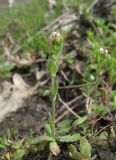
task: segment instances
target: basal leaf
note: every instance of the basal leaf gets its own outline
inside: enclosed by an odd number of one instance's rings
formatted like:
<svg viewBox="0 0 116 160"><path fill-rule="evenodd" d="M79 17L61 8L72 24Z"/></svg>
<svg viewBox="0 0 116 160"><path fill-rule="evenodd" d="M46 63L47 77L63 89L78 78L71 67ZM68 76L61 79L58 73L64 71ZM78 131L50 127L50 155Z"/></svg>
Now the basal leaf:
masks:
<svg viewBox="0 0 116 160"><path fill-rule="evenodd" d="M0 137L0 148L7 148L5 147L9 146L8 142L3 138Z"/></svg>
<svg viewBox="0 0 116 160"><path fill-rule="evenodd" d="M90 158L91 156L91 152L92 148L90 144L86 138L85 137L81 137L80 140L80 151L82 155L86 158Z"/></svg>
<svg viewBox="0 0 116 160"><path fill-rule="evenodd" d="M80 136L80 135L81 134L77 133L72 135L61 136L59 137L59 141L64 142L74 142L78 140Z"/></svg>
<svg viewBox="0 0 116 160"><path fill-rule="evenodd" d="M71 126L72 120L64 120L58 124L58 128L63 128L61 129L68 128Z"/></svg>
<svg viewBox="0 0 116 160"><path fill-rule="evenodd" d="M19 149L17 150L12 154L13 160L20 160L26 153L27 155L27 150L25 149Z"/></svg>
<svg viewBox="0 0 116 160"><path fill-rule="evenodd" d="M46 124L44 125L45 131L49 136L52 134L52 130L51 129L50 124Z"/></svg>
<svg viewBox="0 0 116 160"><path fill-rule="evenodd" d="M38 136L34 138L31 140L31 144L35 144L45 141L54 141L56 140L52 137L47 135L42 135L44 136Z"/></svg>
<svg viewBox="0 0 116 160"><path fill-rule="evenodd" d="M78 152L75 146L71 144L69 147L69 154L73 159L78 160L82 160L83 157L82 156L80 152Z"/></svg>
<svg viewBox="0 0 116 160"><path fill-rule="evenodd" d="M87 116L82 116L84 117L79 117L78 119L73 122L73 126L77 126L83 123L87 120Z"/></svg>
<svg viewBox="0 0 116 160"><path fill-rule="evenodd" d="M17 149L19 149L21 146L22 145L20 141L16 141L18 142L14 142L12 146L12 148Z"/></svg>
<svg viewBox="0 0 116 160"><path fill-rule="evenodd" d="M64 61L68 63L69 64L73 64L74 60L74 57L73 56L68 54L69 55L64 56Z"/></svg>

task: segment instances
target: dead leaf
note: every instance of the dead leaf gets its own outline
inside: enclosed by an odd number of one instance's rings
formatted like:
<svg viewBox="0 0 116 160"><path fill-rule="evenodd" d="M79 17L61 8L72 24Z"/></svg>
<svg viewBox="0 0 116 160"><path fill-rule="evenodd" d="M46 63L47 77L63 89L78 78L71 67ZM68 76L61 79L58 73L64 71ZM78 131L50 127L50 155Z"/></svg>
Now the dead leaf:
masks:
<svg viewBox="0 0 116 160"><path fill-rule="evenodd" d="M29 52L27 58L23 59L22 59L18 56L14 56L9 53L11 52L10 49L7 47L6 47L4 42L2 42L2 46L4 51L4 54L7 58L9 60L16 64L18 66L27 66L32 64L32 62L33 64L36 58L35 53L30 54Z"/></svg>
<svg viewBox="0 0 116 160"><path fill-rule="evenodd" d="M5 154L5 160L11 160L11 154L9 152Z"/></svg>
<svg viewBox="0 0 116 160"><path fill-rule="evenodd" d="M57 143L58 142L52 141L54 142L50 142L50 151L51 151L53 155L57 156L60 152L60 149Z"/></svg>
<svg viewBox="0 0 116 160"><path fill-rule="evenodd" d="M76 61L74 65L74 67L78 74L79 74L84 77L83 68L84 67L84 63L81 61Z"/></svg>
<svg viewBox="0 0 116 160"><path fill-rule="evenodd" d="M45 77L46 73L45 71L36 71L35 76L36 76L36 80L41 80L43 77L44 75Z"/></svg>

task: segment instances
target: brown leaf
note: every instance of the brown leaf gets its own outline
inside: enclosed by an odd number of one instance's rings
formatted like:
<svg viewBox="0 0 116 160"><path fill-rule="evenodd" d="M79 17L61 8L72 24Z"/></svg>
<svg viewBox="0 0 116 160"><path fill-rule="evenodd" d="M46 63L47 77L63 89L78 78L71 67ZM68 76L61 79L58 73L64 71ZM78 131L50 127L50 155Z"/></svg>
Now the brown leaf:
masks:
<svg viewBox="0 0 116 160"><path fill-rule="evenodd" d="M5 154L5 160L11 160L11 154L9 152Z"/></svg>
<svg viewBox="0 0 116 160"><path fill-rule="evenodd" d="M55 142L50 142L50 151L51 151L53 155L57 156L60 152L60 149L57 143L58 142L53 141Z"/></svg>
<svg viewBox="0 0 116 160"><path fill-rule="evenodd" d="M42 79L45 74L46 76L46 72L44 71L36 71L35 76L36 76L36 80L41 80Z"/></svg>
<svg viewBox="0 0 116 160"><path fill-rule="evenodd" d="M82 70L83 70L84 64L82 61L76 61L74 65L74 67L78 74L79 74L84 77L84 74Z"/></svg>

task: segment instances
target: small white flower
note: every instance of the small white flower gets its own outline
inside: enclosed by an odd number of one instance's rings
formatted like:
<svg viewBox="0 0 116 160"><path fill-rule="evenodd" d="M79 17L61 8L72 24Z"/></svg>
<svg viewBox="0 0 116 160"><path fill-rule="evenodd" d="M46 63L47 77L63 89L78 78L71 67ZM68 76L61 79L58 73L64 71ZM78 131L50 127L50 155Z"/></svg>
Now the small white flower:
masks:
<svg viewBox="0 0 116 160"><path fill-rule="evenodd" d="M100 53L103 54L108 54L108 50L104 48L100 48Z"/></svg>
<svg viewBox="0 0 116 160"><path fill-rule="evenodd" d="M63 40L63 36L58 32L52 32L51 36L50 37L51 42L56 42L54 41L58 42L62 42Z"/></svg>
<svg viewBox="0 0 116 160"><path fill-rule="evenodd" d="M90 80L93 81L95 80L95 77L92 75L90 75Z"/></svg>
<svg viewBox="0 0 116 160"><path fill-rule="evenodd" d="M105 54L108 54L108 50L106 48L105 50Z"/></svg>
<svg viewBox="0 0 116 160"><path fill-rule="evenodd" d="M100 53L104 54L104 48L100 48Z"/></svg>
<svg viewBox="0 0 116 160"><path fill-rule="evenodd" d="M52 40L56 39L56 38L61 36L62 35L58 32L52 32L50 37L51 37Z"/></svg>
<svg viewBox="0 0 116 160"><path fill-rule="evenodd" d="M15 0L8 0L9 6L9 7L13 7L13 6L15 2Z"/></svg>

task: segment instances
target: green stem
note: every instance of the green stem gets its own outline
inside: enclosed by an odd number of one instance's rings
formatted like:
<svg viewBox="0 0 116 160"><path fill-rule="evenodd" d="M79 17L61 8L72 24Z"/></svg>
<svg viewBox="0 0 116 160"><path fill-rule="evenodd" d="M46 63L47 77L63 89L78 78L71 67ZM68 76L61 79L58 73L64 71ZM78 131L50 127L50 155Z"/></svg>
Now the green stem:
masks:
<svg viewBox="0 0 116 160"><path fill-rule="evenodd" d="M52 118L52 123L53 125L52 126L52 131L54 136L55 134L55 109L56 111L55 107L56 95L52 97L52 110L51 114ZM50 85L54 86L55 81L55 77L52 77L51 82L52 84Z"/></svg>

